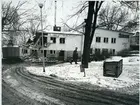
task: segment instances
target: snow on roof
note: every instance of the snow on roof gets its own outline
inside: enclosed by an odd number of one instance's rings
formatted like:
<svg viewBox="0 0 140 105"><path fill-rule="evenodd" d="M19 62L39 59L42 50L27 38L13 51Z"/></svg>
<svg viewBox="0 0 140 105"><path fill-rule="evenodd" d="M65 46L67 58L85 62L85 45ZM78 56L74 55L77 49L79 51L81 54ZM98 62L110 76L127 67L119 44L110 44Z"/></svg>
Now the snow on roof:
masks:
<svg viewBox="0 0 140 105"><path fill-rule="evenodd" d="M109 31L117 32L124 33L128 33L125 35L133 35L135 33L126 32L119 30L110 30L103 28L96 28L99 29Z"/></svg>
<svg viewBox="0 0 140 105"><path fill-rule="evenodd" d="M47 34L45 33L52 34L58 34L71 35L83 35L81 33L75 32L68 32L56 31L45 31L42 33ZM40 31L40 33L41 33L41 32Z"/></svg>

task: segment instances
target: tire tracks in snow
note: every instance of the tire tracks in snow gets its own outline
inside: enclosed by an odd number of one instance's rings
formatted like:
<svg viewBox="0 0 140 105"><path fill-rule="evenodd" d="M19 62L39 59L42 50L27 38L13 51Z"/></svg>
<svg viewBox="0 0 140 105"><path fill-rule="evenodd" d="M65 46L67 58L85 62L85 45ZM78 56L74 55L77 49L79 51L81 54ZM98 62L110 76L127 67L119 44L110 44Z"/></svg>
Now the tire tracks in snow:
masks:
<svg viewBox="0 0 140 105"><path fill-rule="evenodd" d="M73 104L74 104L73 101L78 104L81 105L86 105L83 103L88 103L87 105L105 105L138 105L138 100L130 96L122 95L119 94L119 95L109 92L109 94L106 94L107 90L106 92L92 91L82 89L73 85L67 84L57 80L53 79L50 77L44 77L32 75L28 72L24 70L22 69L24 68L17 68L19 69L15 69L15 71L19 76L35 83L41 84L39 85L41 86L42 84L45 85L40 88L47 86L48 85L53 86L51 87L56 87L56 89L50 90L53 94L56 94L56 98L59 98L64 101L68 101L68 103ZM47 88L42 88L47 91L48 91ZM57 90L58 87L62 89ZM46 93L45 93L46 95L48 94ZM65 97L64 98L64 99L61 98Z"/></svg>

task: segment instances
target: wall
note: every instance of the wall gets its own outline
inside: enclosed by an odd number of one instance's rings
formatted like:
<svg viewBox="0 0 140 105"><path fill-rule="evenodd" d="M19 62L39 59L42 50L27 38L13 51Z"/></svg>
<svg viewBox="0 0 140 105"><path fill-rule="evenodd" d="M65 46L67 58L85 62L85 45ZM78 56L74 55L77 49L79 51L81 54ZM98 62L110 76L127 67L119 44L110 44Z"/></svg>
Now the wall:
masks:
<svg viewBox="0 0 140 105"><path fill-rule="evenodd" d="M56 53L55 53L57 57L59 55L59 51L62 50L66 51L65 52L64 56L65 54L65 59L67 59L67 57L72 57L73 52L75 49L76 46L78 49L78 55L81 56L81 46L82 40L81 40L83 36L81 35L67 35L55 34L51 35L53 34L49 34L48 37L48 42L50 42L50 37L56 37L56 43L51 43L49 47L44 48L45 50L49 50L47 52L48 57L49 56L53 54L50 54L50 50L55 50ZM60 38L65 38L65 44L60 44Z"/></svg>
<svg viewBox="0 0 140 105"><path fill-rule="evenodd" d="M100 48L101 49L106 48L110 50L111 49L115 49L115 53L116 53L122 50L122 49L126 49L130 48L129 39L130 38L119 38L119 33L121 32L114 31L110 31L102 29L96 29L94 39L93 37L93 41L91 47L91 48L95 49L96 48ZM97 36L101 37L101 42L100 43L96 42L96 38ZM116 38L116 43L111 43L111 38ZM108 39L108 43L104 43L103 40L104 42L104 37L107 37Z"/></svg>
<svg viewBox="0 0 140 105"><path fill-rule="evenodd" d="M84 38L83 38L84 36L80 34L78 35L79 34L74 35L76 34L61 34L59 33L55 34L57 33L50 34L50 33L46 36L48 37L47 39L49 43L51 42L50 37L56 37L56 43L51 43L48 47L44 47L44 50L47 50L47 56L53 56L58 57L60 50L64 50L65 52L65 59L69 58L67 57L72 57L73 51L76 48L74 47L78 47L78 53L80 57L81 55L82 50L81 52L82 49L83 51ZM110 52L110 49L115 49L115 53L117 54L117 52L121 51L121 50L130 48L129 39L130 38L120 38L119 35L120 32L118 31L111 31L103 29L96 29L94 39L93 37L93 41L91 47L91 48L95 49L96 48L101 48L99 49L107 48ZM96 36L102 37L101 38L101 42L99 43L96 42ZM60 44L60 38L65 38L65 44ZM106 37L109 39L107 44L103 42L105 36ZM116 43L111 43L111 38L116 38ZM55 50L55 54L50 54L50 50ZM123 33L127 36L128 36L128 33ZM41 54L42 53L38 54L41 55Z"/></svg>

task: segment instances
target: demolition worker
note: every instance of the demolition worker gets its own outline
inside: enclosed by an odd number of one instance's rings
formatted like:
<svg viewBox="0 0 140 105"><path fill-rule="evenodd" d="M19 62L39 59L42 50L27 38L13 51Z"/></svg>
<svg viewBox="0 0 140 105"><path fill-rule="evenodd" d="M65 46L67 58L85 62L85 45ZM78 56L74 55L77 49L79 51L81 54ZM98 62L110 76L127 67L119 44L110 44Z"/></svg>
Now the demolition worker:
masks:
<svg viewBox="0 0 140 105"><path fill-rule="evenodd" d="M70 61L71 65L74 60L75 64L77 64L78 55L77 48L78 50L77 46L73 52L73 59Z"/></svg>

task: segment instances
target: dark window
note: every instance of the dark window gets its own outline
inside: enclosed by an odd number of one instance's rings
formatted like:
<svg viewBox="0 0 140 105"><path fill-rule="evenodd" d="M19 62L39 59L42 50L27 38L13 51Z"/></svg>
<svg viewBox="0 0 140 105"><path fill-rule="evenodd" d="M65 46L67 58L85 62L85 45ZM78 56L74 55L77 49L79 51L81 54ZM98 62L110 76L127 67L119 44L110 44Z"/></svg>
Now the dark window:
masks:
<svg viewBox="0 0 140 105"><path fill-rule="evenodd" d="M65 44L65 38L60 38L60 42L61 44Z"/></svg>
<svg viewBox="0 0 140 105"><path fill-rule="evenodd" d="M115 50L114 48L112 53L113 53L114 56L115 54Z"/></svg>
<svg viewBox="0 0 140 105"><path fill-rule="evenodd" d="M25 49L22 49L22 53L25 54L29 52Z"/></svg>
<svg viewBox="0 0 140 105"><path fill-rule="evenodd" d="M55 50L50 50L50 54L55 54Z"/></svg>
<svg viewBox="0 0 140 105"><path fill-rule="evenodd" d="M96 37L96 42L101 42L101 37Z"/></svg>
<svg viewBox="0 0 140 105"><path fill-rule="evenodd" d="M108 43L108 38L104 38L104 43Z"/></svg>
<svg viewBox="0 0 140 105"><path fill-rule="evenodd" d="M103 49L102 52L102 54L107 54L108 53L108 49Z"/></svg>
<svg viewBox="0 0 140 105"><path fill-rule="evenodd" d="M47 44L47 37L43 37L43 43L44 45Z"/></svg>
<svg viewBox="0 0 140 105"><path fill-rule="evenodd" d="M129 38L129 35L127 34L119 33L119 38Z"/></svg>
<svg viewBox="0 0 140 105"><path fill-rule="evenodd" d="M47 53L46 52L48 51L44 50L44 57L46 57Z"/></svg>
<svg viewBox="0 0 140 105"><path fill-rule="evenodd" d="M100 54L100 50L101 49L97 48L95 50L96 55L97 53Z"/></svg>
<svg viewBox="0 0 140 105"><path fill-rule="evenodd" d="M25 49L25 53L28 53L27 49L26 51Z"/></svg>
<svg viewBox="0 0 140 105"><path fill-rule="evenodd" d="M52 52L54 51L50 50L50 54L54 53Z"/></svg>
<svg viewBox="0 0 140 105"><path fill-rule="evenodd" d="M115 55L115 49L110 49L110 54Z"/></svg>
<svg viewBox="0 0 140 105"><path fill-rule="evenodd" d="M56 43L56 38L55 37L51 37L51 40L54 42L52 43Z"/></svg>
<svg viewBox="0 0 140 105"><path fill-rule="evenodd" d="M41 37L40 41L41 47L42 45L42 39Z"/></svg>
<svg viewBox="0 0 140 105"><path fill-rule="evenodd" d="M111 43L116 43L116 38L112 38L111 41Z"/></svg>

